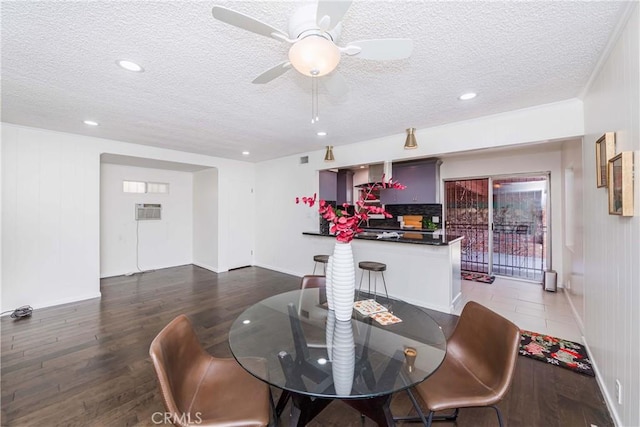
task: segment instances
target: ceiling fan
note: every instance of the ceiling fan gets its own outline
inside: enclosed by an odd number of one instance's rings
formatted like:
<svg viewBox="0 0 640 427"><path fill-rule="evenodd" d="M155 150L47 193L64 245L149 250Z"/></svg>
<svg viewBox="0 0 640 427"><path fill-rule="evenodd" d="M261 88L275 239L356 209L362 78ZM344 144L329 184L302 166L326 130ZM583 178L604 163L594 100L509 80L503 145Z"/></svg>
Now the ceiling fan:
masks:
<svg viewBox="0 0 640 427"><path fill-rule="evenodd" d="M226 23L260 35L291 44L288 59L265 71L253 80L253 84L265 84L280 76L292 68L307 76L320 77L331 74L322 80L330 94L339 95L345 92L347 88L343 78L336 72L332 73L338 65L342 54L368 60L394 60L407 58L411 55L413 48L412 40L399 38L362 40L350 42L343 47L336 44L340 36L342 25L341 21L351 5L352 1L318 0L317 4L309 3L297 9L289 19L288 34L276 28L244 14L221 6L213 6L212 13L214 18Z"/></svg>

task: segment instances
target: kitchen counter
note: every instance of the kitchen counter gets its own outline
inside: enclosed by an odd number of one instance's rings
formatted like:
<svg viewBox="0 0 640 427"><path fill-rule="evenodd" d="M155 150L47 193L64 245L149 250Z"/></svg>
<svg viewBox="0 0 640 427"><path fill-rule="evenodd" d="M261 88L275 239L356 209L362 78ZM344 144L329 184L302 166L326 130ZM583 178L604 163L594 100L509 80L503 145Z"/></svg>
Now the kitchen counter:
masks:
<svg viewBox="0 0 640 427"><path fill-rule="evenodd" d="M386 228L384 229L366 229L366 231L355 236L356 239L391 242L398 243L444 246L452 244L459 241L463 238L459 236L450 236L426 232L421 232L417 230L393 230ZM334 235L315 232L303 232L304 235L318 236L335 238ZM400 237L385 237L384 232L390 233L395 232Z"/></svg>
<svg viewBox="0 0 640 427"><path fill-rule="evenodd" d="M351 243L356 270L356 287L358 287L363 273L358 267L360 261L373 261L385 263L388 267L384 273L389 295L419 306L447 313L453 313L455 304L461 299L461 245L462 237L452 236L444 236L405 230L397 233L403 237L377 239L378 235L382 230L371 230L357 235ZM336 243L335 236L316 232L302 232L306 242L305 251L309 253L308 257L310 260L313 254L331 254ZM362 283L363 289L367 288L366 274ZM378 293L384 292L378 282Z"/></svg>

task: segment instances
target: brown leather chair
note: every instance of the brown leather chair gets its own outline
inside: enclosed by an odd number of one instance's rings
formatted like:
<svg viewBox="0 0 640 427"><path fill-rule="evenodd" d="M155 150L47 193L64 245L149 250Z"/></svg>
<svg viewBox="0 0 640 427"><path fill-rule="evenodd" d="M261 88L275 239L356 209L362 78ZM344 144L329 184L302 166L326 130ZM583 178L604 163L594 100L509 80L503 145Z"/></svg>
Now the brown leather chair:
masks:
<svg viewBox="0 0 640 427"><path fill-rule="evenodd" d="M435 373L414 388L430 411L426 419L412 393L408 391L422 422L429 427L434 420L453 420L457 417L459 408L491 406L497 413L499 425L503 425L501 413L496 405L505 395L512 381L520 342L520 329L508 320L476 302L468 302L464 307L454 333L447 342L447 351L444 361ZM455 409L453 415L433 416L436 411Z"/></svg>
<svg viewBox="0 0 640 427"><path fill-rule="evenodd" d="M322 275L305 275L302 279L300 289L315 288L326 288L326 277Z"/></svg>
<svg viewBox="0 0 640 427"><path fill-rule="evenodd" d="M167 325L156 337L151 344L149 352L157 375L166 411L171 415L171 422L179 427L192 425L224 427L239 426L253 427L266 426L270 423L270 401L268 385L249 374L233 359L214 358L203 349L199 342L189 319L184 315L180 315ZM256 366L264 365L264 360L255 359Z"/></svg>

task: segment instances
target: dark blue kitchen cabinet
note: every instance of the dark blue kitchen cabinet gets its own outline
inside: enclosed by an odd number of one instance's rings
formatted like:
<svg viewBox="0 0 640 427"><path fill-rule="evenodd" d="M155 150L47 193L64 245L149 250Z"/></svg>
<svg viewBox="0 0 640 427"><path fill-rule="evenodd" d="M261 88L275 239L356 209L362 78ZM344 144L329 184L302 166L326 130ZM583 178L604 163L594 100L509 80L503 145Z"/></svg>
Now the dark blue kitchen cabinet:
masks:
<svg viewBox="0 0 640 427"><path fill-rule="evenodd" d="M319 193L318 195L319 199L330 201L337 201L337 173L330 171L323 170L319 172Z"/></svg>
<svg viewBox="0 0 640 427"><path fill-rule="evenodd" d="M406 190L386 189L381 191L381 204L414 204L437 203L436 196L438 189L439 168L441 161L437 159L429 159L430 160L394 163L392 168L393 174L392 179L406 186Z"/></svg>

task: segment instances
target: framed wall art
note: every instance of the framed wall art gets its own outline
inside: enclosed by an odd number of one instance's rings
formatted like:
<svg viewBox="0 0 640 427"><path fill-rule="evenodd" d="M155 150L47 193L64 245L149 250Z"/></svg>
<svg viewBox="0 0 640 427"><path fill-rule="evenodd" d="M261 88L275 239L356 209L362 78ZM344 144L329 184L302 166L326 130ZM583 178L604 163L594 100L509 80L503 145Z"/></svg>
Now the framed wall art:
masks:
<svg viewBox="0 0 640 427"><path fill-rule="evenodd" d="M615 156L608 161L608 184L609 206L609 214L625 216L633 216L634 207L633 206L633 151L626 151Z"/></svg>
<svg viewBox="0 0 640 427"><path fill-rule="evenodd" d="M615 154L615 132L607 132L596 141L596 171L597 187L607 187L608 183L607 176L607 163Z"/></svg>

